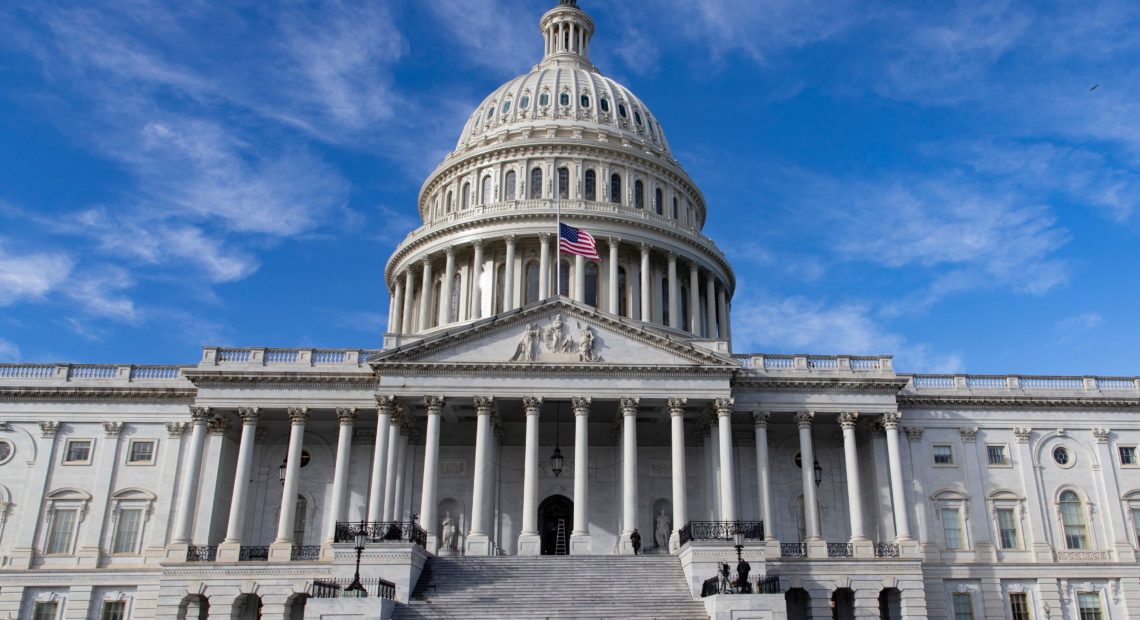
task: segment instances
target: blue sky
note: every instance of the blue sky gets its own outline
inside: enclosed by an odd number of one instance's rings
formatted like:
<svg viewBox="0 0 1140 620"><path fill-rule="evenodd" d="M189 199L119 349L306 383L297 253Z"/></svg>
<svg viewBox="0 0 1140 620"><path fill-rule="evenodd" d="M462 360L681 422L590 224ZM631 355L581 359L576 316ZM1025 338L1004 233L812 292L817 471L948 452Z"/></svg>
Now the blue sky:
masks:
<svg viewBox="0 0 1140 620"><path fill-rule="evenodd" d="M599 25L592 49L595 65L639 94L663 124L676 155L704 191L711 211L705 231L727 251L738 273L732 330L737 351L893 354L900 371L1134 375L1140 342L1137 248L1140 233L1140 2L813 2L809 0L580 0ZM536 21L554 0L390 0L385 2L265 3L115 1L6 3L0 7L0 231L0 361L193 364L200 345L378 347L388 307L382 269L393 247L416 223L415 201L420 184L457 139L468 113L497 85L535 65L542 51Z"/></svg>

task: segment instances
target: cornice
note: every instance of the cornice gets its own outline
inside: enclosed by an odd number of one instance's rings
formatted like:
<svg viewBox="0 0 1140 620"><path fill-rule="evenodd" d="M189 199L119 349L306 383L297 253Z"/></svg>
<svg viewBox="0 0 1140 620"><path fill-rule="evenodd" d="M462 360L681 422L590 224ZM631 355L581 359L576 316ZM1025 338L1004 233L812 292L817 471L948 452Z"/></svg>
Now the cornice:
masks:
<svg viewBox="0 0 1140 620"><path fill-rule="evenodd" d="M6 402L17 401L76 402L100 401L105 402L151 402L174 403L192 403L197 393L196 388L150 388L78 387L10 387L0 388L0 401Z"/></svg>
<svg viewBox="0 0 1140 620"><path fill-rule="evenodd" d="M387 373L394 371L416 371L419 376L432 375L450 376L463 375L486 375L489 371L501 376L534 376L540 374L556 374L567 377L590 376L601 374L618 374L648 378L679 377L696 374L730 376L734 369L730 367L638 365L588 364L549 364L491 363L377 362L378 370Z"/></svg>
<svg viewBox="0 0 1140 620"><path fill-rule="evenodd" d="M228 370L211 370L187 370L184 376L198 387L260 387L266 385L277 387L300 389L322 389L348 387L357 387L367 389L375 389L378 385L378 381L374 374L362 368L362 372L350 374L333 372L283 372L279 371L255 372Z"/></svg>
<svg viewBox="0 0 1140 620"><path fill-rule="evenodd" d="M1140 409L1140 399L1084 397L1078 396L1052 396L1018 395L1003 396L991 395L963 395L933 394L927 395L903 394L898 397L899 406L922 407L934 407L1023 409L1028 408L1087 408Z"/></svg>
<svg viewBox="0 0 1140 620"><path fill-rule="evenodd" d="M780 377L751 375L742 370L734 376L733 387L760 389L770 391L809 391L834 393L839 392L864 392L888 394L896 394L906 386L910 379L903 377L866 377L862 376L832 377Z"/></svg>

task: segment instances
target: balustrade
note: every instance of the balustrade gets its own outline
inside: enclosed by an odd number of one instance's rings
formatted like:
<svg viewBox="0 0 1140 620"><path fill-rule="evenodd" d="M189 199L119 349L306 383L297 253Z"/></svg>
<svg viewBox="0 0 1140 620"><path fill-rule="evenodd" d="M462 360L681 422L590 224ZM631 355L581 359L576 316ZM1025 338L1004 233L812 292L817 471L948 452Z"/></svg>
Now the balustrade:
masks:
<svg viewBox="0 0 1140 620"><path fill-rule="evenodd" d="M188 546L186 562L214 562L217 558L217 545L211 545L201 546L195 545Z"/></svg>
<svg viewBox="0 0 1140 620"><path fill-rule="evenodd" d="M426 548L427 538L427 532L415 522L337 522L333 542L340 543L353 542L357 533L363 532L367 543L411 543Z"/></svg>
<svg viewBox="0 0 1140 620"><path fill-rule="evenodd" d="M827 545L827 554L829 558L842 558L853 557L854 553L852 543L837 543L829 542Z"/></svg>
<svg viewBox="0 0 1140 620"><path fill-rule="evenodd" d="M308 592L309 597L325 599L332 598L340 598L345 590L352 580L348 578L328 578L330 579L315 580L311 585ZM394 583L378 578L361 578L360 582L364 587L369 597L395 600L396 587Z"/></svg>
<svg viewBox="0 0 1140 620"><path fill-rule="evenodd" d="M900 557L900 546L896 543L876 543L874 546L874 551L875 557L897 558Z"/></svg>
<svg viewBox="0 0 1140 620"><path fill-rule="evenodd" d="M692 541L733 541L736 533L744 533L744 541L761 541L765 540L764 525L763 521L691 521L679 530L679 545Z"/></svg>
<svg viewBox="0 0 1140 620"><path fill-rule="evenodd" d="M239 552L238 561L268 561L269 557L269 546L241 546Z"/></svg>
<svg viewBox="0 0 1140 620"><path fill-rule="evenodd" d="M292 548L290 558L293 561L315 561L320 559L321 549L320 545L294 545Z"/></svg>
<svg viewBox="0 0 1140 620"><path fill-rule="evenodd" d="M807 544L803 542L799 542L797 543L780 543L780 554L782 558L807 558Z"/></svg>

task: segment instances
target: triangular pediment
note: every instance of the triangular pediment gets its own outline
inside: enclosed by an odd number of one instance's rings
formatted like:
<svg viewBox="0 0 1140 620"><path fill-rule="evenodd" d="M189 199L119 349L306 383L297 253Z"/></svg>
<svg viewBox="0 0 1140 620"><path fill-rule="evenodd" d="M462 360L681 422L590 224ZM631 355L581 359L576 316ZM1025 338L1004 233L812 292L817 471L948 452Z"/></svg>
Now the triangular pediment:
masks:
<svg viewBox="0 0 1140 620"><path fill-rule="evenodd" d="M369 361L379 367L410 364L418 365L509 366L521 368L562 367L594 368L633 367L683 368L732 371L740 366L731 356L696 344L686 335L611 315L563 298L552 298L547 300L414 342L373 356Z"/></svg>

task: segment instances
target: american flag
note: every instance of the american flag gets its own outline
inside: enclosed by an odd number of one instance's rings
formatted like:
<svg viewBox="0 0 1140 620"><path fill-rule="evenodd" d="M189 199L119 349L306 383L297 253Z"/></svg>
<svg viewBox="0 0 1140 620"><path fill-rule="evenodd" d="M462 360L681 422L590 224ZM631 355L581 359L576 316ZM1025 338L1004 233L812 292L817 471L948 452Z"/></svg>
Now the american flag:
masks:
<svg viewBox="0 0 1140 620"><path fill-rule="evenodd" d="M561 251L569 254L578 255L594 260L600 260L597 250L594 238L585 230L573 227L560 223L559 227L560 231L559 242L559 246Z"/></svg>

